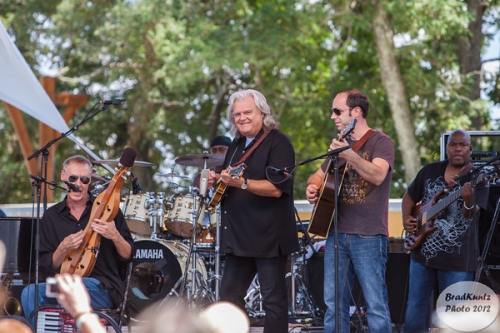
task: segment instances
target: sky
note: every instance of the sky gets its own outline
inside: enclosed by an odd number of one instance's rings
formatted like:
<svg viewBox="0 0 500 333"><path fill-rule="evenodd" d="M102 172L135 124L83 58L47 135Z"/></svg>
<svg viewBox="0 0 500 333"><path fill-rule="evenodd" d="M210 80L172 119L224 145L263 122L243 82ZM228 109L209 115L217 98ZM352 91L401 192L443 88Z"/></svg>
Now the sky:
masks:
<svg viewBox="0 0 500 333"><path fill-rule="evenodd" d="M483 61L490 59L500 59L500 31L496 33L496 34L490 43L485 49L482 56ZM483 71L491 73L500 73L500 60L495 60L497 61L490 62L483 64ZM491 105L489 109L490 111L491 118L494 119L500 120L500 105Z"/></svg>

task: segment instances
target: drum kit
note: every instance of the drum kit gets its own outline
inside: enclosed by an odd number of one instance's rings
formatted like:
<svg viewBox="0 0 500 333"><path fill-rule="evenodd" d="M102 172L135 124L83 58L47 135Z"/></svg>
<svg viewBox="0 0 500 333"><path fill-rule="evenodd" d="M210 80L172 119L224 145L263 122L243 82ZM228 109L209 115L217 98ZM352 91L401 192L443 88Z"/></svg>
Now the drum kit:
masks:
<svg viewBox="0 0 500 333"><path fill-rule="evenodd" d="M172 173L156 175L160 177L167 177L175 193L167 196L165 192L138 192L125 189L121 196L125 198L121 207L128 226L135 239L135 249L129 292L129 307L132 318L136 318L140 311L156 303L162 303L173 297L186 302L190 306L206 306L217 301L220 279L220 265L219 244L217 235L220 222L220 209L208 209L208 197L195 187L182 187L189 189L188 193L180 193L178 183L187 177ZM201 167L206 169L222 165L225 155L204 154L190 155L178 158L174 161L181 166ZM107 187L108 178L93 174L91 192L96 196ZM95 164L107 164L118 163L117 159L94 161ZM154 166L147 162L135 161L134 166Z"/></svg>
<svg viewBox="0 0 500 333"><path fill-rule="evenodd" d="M180 181L189 179L173 172L156 175L160 177L167 177L169 186L175 193L167 196L165 192L141 192L132 184L133 191L125 190L124 200L121 207L128 226L135 239L135 253L133 257L128 300L131 319L136 320L140 312L146 308L155 305L157 310L163 303L173 297L191 307L205 307L219 300L219 288L221 277L221 257L219 251L220 205L214 209L208 205L209 197L200 189L192 186L184 187L179 186ZM316 317L317 308L296 268L305 264L305 257L302 265L292 257L292 272L286 275L287 283L291 281L290 316L299 316ZM210 168L222 165L225 155L203 153L196 155L189 155L175 159L178 165L203 168L202 173ZM262 300L257 278L257 288L249 287L249 293L245 299L247 311L250 317L258 317L262 312ZM93 174L91 190L95 196L106 187L108 179ZM135 161L134 166L154 166L149 162ZM119 163L114 160L104 160L97 163ZM188 188L185 194L181 190ZM252 294L254 299L250 301Z"/></svg>

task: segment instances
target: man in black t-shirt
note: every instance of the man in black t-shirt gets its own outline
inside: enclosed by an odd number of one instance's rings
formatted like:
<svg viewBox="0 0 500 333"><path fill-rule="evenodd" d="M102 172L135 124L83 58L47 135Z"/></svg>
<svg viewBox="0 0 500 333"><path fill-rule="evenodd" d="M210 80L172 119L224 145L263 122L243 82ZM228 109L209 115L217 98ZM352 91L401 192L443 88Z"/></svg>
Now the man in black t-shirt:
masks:
<svg viewBox="0 0 500 333"><path fill-rule="evenodd" d="M478 255L477 228L477 213L485 206L489 189L482 183L473 188L473 178L465 172L473 167L469 161L472 150L470 136L465 130L455 130L449 137L446 146L447 160L427 164L419 172L404 194L402 205L403 224L406 231L413 235L407 238L407 246L416 247L411 252L409 290L404 330L405 333L418 333L427 332L429 327L430 297L437 281L439 294L450 285L463 281L472 281ZM416 216L428 212L431 206L437 216L434 221L418 226ZM431 222L437 230L430 232L423 238L416 237L417 230L430 230ZM460 180L457 179L463 174L468 175ZM417 202L421 204L415 211ZM449 191L441 192L448 187ZM448 200L452 203L447 205Z"/></svg>
<svg viewBox="0 0 500 333"><path fill-rule="evenodd" d="M41 275L47 276L53 276L58 273L70 250L77 249L82 242L84 235L83 231L89 222L94 200L89 191L92 169L91 161L82 156L72 156L65 161L61 173L61 180L71 185L72 190L68 193L64 200L46 210L40 223L40 240L39 263ZM131 260L133 247L133 240L122 212L119 210L113 221L108 222L98 219L91 221L91 228L101 236L99 251L95 265L89 277L82 279L91 297L91 304L94 309L113 307L120 303L123 297L124 283L120 274L120 269ZM40 283L38 290L38 304L35 304L35 285L30 285L23 290L21 300L25 315L29 319L31 314L39 304L57 304L57 300L46 296L46 283Z"/></svg>

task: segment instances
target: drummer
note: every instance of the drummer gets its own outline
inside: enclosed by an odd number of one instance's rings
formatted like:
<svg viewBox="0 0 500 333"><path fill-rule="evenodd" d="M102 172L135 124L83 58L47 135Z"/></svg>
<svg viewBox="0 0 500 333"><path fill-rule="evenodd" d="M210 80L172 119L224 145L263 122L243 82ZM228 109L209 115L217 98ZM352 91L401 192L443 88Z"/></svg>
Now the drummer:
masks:
<svg viewBox="0 0 500 333"><path fill-rule="evenodd" d="M225 155L226 154L231 143L231 139L229 137L225 136L215 136L217 137L213 138L210 144L210 153L212 154ZM201 173L198 173L194 178L192 183L194 187L199 187L200 183L200 179ZM217 166L213 168L216 173L220 173L222 170L221 171L221 166ZM208 196L209 197L213 196L211 192Z"/></svg>
<svg viewBox="0 0 500 333"><path fill-rule="evenodd" d="M210 153L213 154L223 155L225 156L231 143L231 139L229 137L220 135L222 136L217 136L213 138L210 144ZM199 188L200 183L200 179L201 173L198 173L195 177L192 182L193 186ZM210 224L210 213L207 212L204 217L203 223L204 228ZM220 173L222 171L221 166L215 166L213 170L217 173ZM207 201L212 197L213 193L213 189L210 189L207 197Z"/></svg>

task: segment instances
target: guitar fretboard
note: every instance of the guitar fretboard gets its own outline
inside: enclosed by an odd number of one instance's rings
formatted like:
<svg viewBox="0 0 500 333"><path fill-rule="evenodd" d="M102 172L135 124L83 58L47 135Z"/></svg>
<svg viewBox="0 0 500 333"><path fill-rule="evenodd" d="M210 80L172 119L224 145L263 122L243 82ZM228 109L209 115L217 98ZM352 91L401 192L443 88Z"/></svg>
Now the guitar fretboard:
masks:
<svg viewBox="0 0 500 333"><path fill-rule="evenodd" d="M417 218L419 229L422 225L423 215L427 215L426 216L425 220L430 220L432 219L448 206L459 198L461 194L460 189L461 188L458 188L443 199L439 201L425 212L419 214Z"/></svg>

